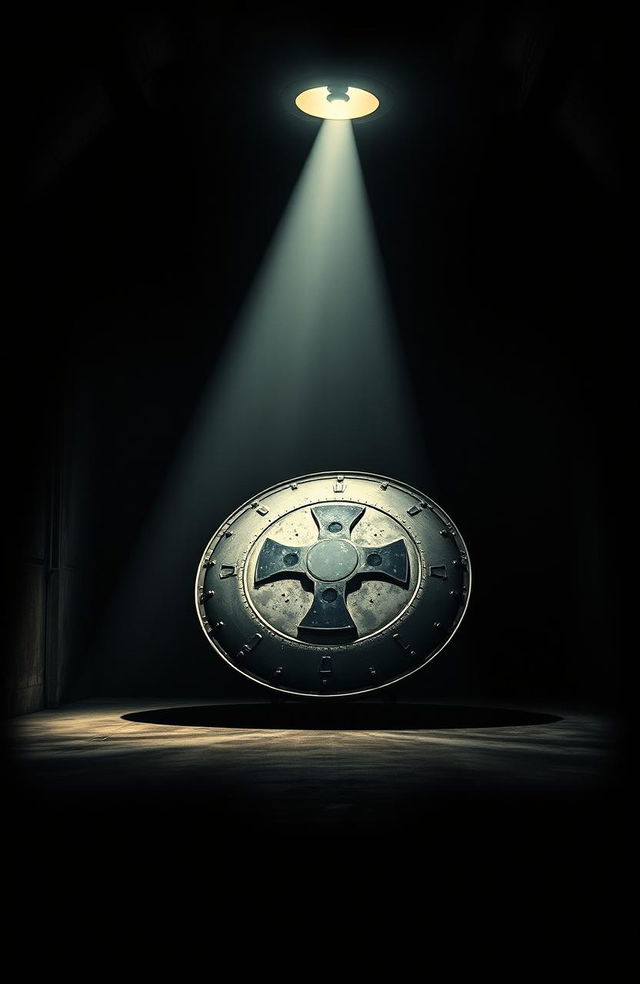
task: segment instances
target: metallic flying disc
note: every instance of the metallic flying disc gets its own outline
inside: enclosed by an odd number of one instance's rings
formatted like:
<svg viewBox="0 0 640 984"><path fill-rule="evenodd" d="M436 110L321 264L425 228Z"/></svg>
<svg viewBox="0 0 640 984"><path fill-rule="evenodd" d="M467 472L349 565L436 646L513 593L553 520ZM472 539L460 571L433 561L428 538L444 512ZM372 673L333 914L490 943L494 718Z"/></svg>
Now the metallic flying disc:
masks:
<svg viewBox="0 0 640 984"><path fill-rule="evenodd" d="M323 472L296 478L271 487L239 507L213 534L197 568L196 605L202 629L215 652L237 671L268 688L286 693L322 697L366 693L398 681L422 668L448 643L460 623L468 604L471 576L467 550L458 529L438 505L422 493L401 482L380 476L355 472Z"/></svg>

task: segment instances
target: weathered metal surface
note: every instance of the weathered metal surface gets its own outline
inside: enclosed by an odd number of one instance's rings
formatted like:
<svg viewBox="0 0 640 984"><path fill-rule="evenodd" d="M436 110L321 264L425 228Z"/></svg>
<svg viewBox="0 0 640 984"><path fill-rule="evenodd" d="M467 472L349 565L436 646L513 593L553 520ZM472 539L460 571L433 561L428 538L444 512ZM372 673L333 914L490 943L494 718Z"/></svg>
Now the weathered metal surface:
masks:
<svg viewBox="0 0 640 984"><path fill-rule="evenodd" d="M322 697L364 693L400 680L427 664L449 642L467 608L471 578L468 553L459 532L445 512L424 494L394 479L363 473L326 472L296 478L270 488L235 511L211 537L197 569L196 604L202 628L214 650L236 670L267 687L288 693Z"/></svg>

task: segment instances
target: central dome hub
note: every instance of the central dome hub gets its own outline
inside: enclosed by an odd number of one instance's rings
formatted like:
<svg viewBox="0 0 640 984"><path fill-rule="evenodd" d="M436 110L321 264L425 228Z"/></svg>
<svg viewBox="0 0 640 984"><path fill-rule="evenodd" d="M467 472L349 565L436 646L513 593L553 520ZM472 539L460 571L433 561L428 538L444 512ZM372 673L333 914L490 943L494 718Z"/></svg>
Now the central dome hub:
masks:
<svg viewBox="0 0 640 984"><path fill-rule="evenodd" d="M321 540L310 549L307 556L307 567L311 576L320 581L337 581L342 580L350 576L356 568L358 563L358 552L350 541L343 539L332 539L330 540Z"/></svg>

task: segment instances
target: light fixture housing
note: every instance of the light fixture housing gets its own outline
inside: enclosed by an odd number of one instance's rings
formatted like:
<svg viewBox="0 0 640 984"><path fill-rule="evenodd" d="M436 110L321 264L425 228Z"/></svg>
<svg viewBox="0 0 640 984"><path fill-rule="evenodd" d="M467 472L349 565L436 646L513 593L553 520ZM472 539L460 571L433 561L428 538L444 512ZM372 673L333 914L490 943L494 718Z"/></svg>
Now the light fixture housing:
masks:
<svg viewBox="0 0 640 984"><path fill-rule="evenodd" d="M357 119L368 116L376 112L380 105L380 101L374 93L354 86L328 84L328 85L309 88L299 93L294 100L299 111L318 118L334 120L348 120Z"/></svg>
<svg viewBox="0 0 640 984"><path fill-rule="evenodd" d="M325 75L300 80L287 86L282 94L282 101L288 113L310 122L318 120L349 120L358 124L377 119L388 111L392 103L390 90L379 82L346 71L341 73L329 72Z"/></svg>

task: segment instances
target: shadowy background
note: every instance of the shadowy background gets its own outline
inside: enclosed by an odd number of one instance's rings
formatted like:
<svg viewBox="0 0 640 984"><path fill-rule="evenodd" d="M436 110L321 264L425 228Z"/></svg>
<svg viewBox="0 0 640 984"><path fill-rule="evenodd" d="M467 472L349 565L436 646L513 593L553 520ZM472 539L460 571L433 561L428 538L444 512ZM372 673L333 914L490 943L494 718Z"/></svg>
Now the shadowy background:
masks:
<svg viewBox="0 0 640 984"><path fill-rule="evenodd" d="M6 690L10 710L22 712L88 695L260 696L265 693L212 657L193 612L191 581L181 598L158 598L158 604L175 606L181 651L155 638L134 677L100 644L101 616L109 604L313 143L318 126L286 115L279 94L288 83L345 61L394 89L393 112L355 128L358 150L434 478L432 494L459 524L470 551L475 580L469 612L453 643L429 669L401 685L400 693L616 698L619 673L612 650L617 585L612 523L612 441L619 413L610 367L622 340L621 60L617 57L624 24L609 4L453 3L420 9L420 26L392 11L363 25L359 10L301 15L300 8L235 6L220 13L209 4L132 4L95 3L73 11L61 5L17 20L10 41L16 61L15 89L24 185L17 252L22 267L21 299L5 360L6 604L10 619ZM248 488L243 480L226 490L230 510L268 484L259 473ZM280 462L282 479L301 473L294 455ZM203 545L227 513L213 515Z"/></svg>

